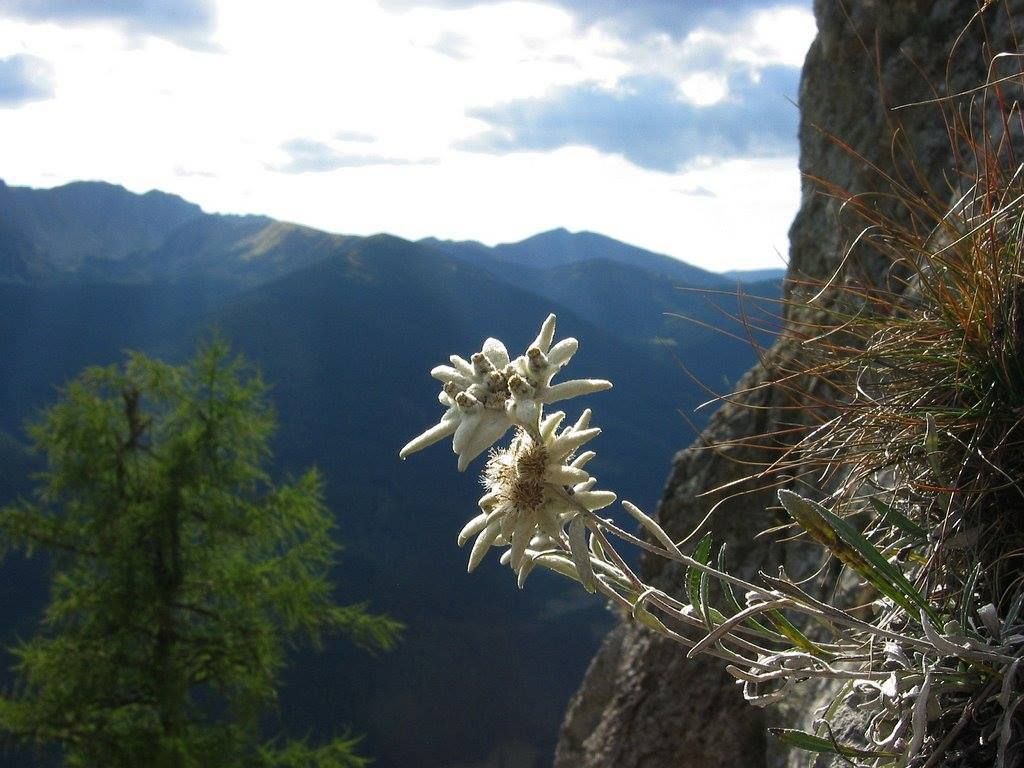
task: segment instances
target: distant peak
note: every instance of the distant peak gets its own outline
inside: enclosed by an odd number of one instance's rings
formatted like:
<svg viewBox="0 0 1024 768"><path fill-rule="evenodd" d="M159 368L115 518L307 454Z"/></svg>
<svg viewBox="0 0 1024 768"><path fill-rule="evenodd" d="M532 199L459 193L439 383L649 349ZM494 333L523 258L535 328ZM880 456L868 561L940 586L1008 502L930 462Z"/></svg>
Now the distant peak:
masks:
<svg viewBox="0 0 1024 768"><path fill-rule="evenodd" d="M154 189L149 190L143 193L136 193L119 184L101 180L74 180L69 182L48 188L36 188L26 187L22 188L34 194L56 194L91 195L98 194L105 195L105 199L143 199L149 201L160 201L200 211L199 206L176 194ZM0 179L0 187L7 187L5 183Z"/></svg>
<svg viewBox="0 0 1024 768"><path fill-rule="evenodd" d="M100 180L76 180L50 188L50 191L73 190L98 190L100 189L114 193L122 193L128 195L133 194L122 185Z"/></svg>
<svg viewBox="0 0 1024 768"><path fill-rule="evenodd" d="M150 198L171 199L187 203L191 205L195 205L179 195L162 191L157 189L152 189L142 194L142 197Z"/></svg>
<svg viewBox="0 0 1024 768"><path fill-rule="evenodd" d="M552 238L556 237L561 238L571 237L574 233L563 227L553 229L543 232L536 235L528 239L543 238Z"/></svg>
<svg viewBox="0 0 1024 768"><path fill-rule="evenodd" d="M510 245L529 244L558 242L563 243L576 236L564 227L560 227L531 235L521 240L503 244Z"/></svg>

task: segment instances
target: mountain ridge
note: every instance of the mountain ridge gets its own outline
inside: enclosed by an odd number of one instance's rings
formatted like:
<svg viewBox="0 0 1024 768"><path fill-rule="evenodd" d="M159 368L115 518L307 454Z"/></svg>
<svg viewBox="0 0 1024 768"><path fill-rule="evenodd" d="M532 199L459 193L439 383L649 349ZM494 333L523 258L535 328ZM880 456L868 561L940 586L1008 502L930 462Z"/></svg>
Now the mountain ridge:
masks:
<svg viewBox="0 0 1024 768"><path fill-rule="evenodd" d="M0 215L7 228L18 230L33 243L38 253L46 257L54 271L73 270L87 258L101 258L116 261L155 246L171 231L184 222L204 214L200 207L176 195L154 190L138 196L119 185L96 181L78 181L46 190L9 186L0 179Z"/></svg>
<svg viewBox="0 0 1024 768"><path fill-rule="evenodd" d="M681 260L622 242L601 234L588 231L572 232L565 228L557 228L536 234L514 243L503 243L490 247L475 241L455 241L426 238L422 240L467 260L490 260L530 267L561 267L593 260L603 260L631 265L660 276L696 287L719 287L729 282L728 278L689 264Z"/></svg>
<svg viewBox="0 0 1024 768"><path fill-rule="evenodd" d="M117 184L100 181L76 181L49 189L9 186L0 178L0 281L25 281L59 279L118 280L179 279L183 277L171 258L196 261L194 254L186 256L186 246L200 252L231 253L234 264L205 263L204 268L226 267L225 278L244 271L246 287L281 274L288 268L309 263L308 259L288 264L288 249L276 249L270 259L256 247L247 247L247 239L257 241L274 230L287 230L311 242L343 247L361 238L357 236L333 233L256 214L243 215L206 213L197 205L177 195L156 190L136 194ZM721 274L590 231L573 232L558 227L515 242L490 247L475 241L454 241L432 237L414 241L440 249L470 261L497 262L544 268L596 260L620 262L689 286L721 288L745 280L742 272ZM274 266L261 276L257 264L261 261ZM237 235L234 243L225 240L227 231Z"/></svg>

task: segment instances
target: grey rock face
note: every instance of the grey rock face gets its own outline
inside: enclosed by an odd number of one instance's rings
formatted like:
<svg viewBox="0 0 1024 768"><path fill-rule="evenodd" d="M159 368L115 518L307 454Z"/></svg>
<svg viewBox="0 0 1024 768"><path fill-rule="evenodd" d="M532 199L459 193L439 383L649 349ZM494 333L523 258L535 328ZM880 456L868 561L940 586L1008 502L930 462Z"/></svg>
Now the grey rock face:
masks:
<svg viewBox="0 0 1024 768"><path fill-rule="evenodd" d="M819 33L806 58L800 93L800 168L804 176L801 207L791 228L789 297L797 299L806 291L800 281L827 281L840 266L876 284L885 284L894 266L881 255L862 248L844 260L845 248L860 225L842 204L856 194L880 214L907 228L917 225L912 210L888 197L895 184L906 195L928 195L944 204L951 199L968 159L957 156L943 122L942 103L917 104L983 84L992 53L1016 50L1013 41L1021 38L1023 0L994 1L980 22L972 20L980 5L970 0L814 0ZM645 628L624 624L610 633L565 716L554 768L687 768L784 766L790 758L763 735L766 723L810 717L812 701L793 701L788 712L763 712L745 704L735 683L714 660L687 661L681 648L652 636ZM780 439L751 440L791 425L799 403L787 389L755 386L769 379L768 369L795 354L787 345L777 345L737 388L749 392L722 406L698 442L677 455L658 510L661 522L672 536L684 537L717 505L707 527L717 542L728 542L730 568L742 576L790 563L795 574L806 554L751 538L753 534L777 523L774 489L742 481L776 457ZM669 564L647 561L644 574L662 588L679 588L683 574Z"/></svg>

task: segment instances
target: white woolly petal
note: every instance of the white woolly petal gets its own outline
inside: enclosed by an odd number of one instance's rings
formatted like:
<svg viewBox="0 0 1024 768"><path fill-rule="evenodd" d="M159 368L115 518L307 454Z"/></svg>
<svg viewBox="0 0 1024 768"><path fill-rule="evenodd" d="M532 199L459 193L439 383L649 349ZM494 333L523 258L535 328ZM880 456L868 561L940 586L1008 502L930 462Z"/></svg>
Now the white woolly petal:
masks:
<svg viewBox="0 0 1024 768"><path fill-rule="evenodd" d="M552 456L565 456L586 442L592 439L601 433L601 428L593 428L581 430L571 429L565 431L554 440L551 445L550 450Z"/></svg>
<svg viewBox="0 0 1024 768"><path fill-rule="evenodd" d="M541 401L548 404L574 397L591 394L613 388L610 381L598 379L573 380L545 388L538 397Z"/></svg>
<svg viewBox="0 0 1024 768"><path fill-rule="evenodd" d="M592 451L587 451L580 454L572 461L570 466L581 468L596 456L596 452Z"/></svg>
<svg viewBox="0 0 1024 768"><path fill-rule="evenodd" d="M539 430L542 439L545 441L549 440L565 417L565 413L560 410L549 415L541 422Z"/></svg>
<svg viewBox="0 0 1024 768"><path fill-rule="evenodd" d="M458 467L461 472L467 467L469 463L489 448L502 437L512 424L503 412L490 410L482 410L473 430L460 445L458 450L459 458Z"/></svg>
<svg viewBox="0 0 1024 768"><path fill-rule="evenodd" d="M495 491L496 492L490 492L486 494L479 500L478 505L482 511L489 511L499 499L501 494Z"/></svg>
<svg viewBox="0 0 1024 768"><path fill-rule="evenodd" d="M500 521L500 532L499 539L503 539L507 541L511 541L515 527L518 521L519 515L505 514Z"/></svg>
<svg viewBox="0 0 1024 768"><path fill-rule="evenodd" d="M493 338L489 338L485 340L481 351L488 360L496 369L502 370L510 361L509 355L505 346L501 341Z"/></svg>
<svg viewBox="0 0 1024 768"><path fill-rule="evenodd" d="M556 495L549 499L544 509L552 516L550 517L555 520L559 530L560 530L566 519L576 513L566 498ZM550 529L543 530L550 535Z"/></svg>
<svg viewBox="0 0 1024 768"><path fill-rule="evenodd" d="M399 456L404 459L412 453L416 452L443 439L454 432L458 424L456 420L443 418L441 422L427 430L406 444L401 450Z"/></svg>
<svg viewBox="0 0 1024 768"><path fill-rule="evenodd" d="M557 485L570 486L585 482L589 479L589 475L585 470L564 465L562 466L551 466L546 469L545 474L545 479L549 482Z"/></svg>
<svg viewBox="0 0 1024 768"><path fill-rule="evenodd" d="M479 449L478 453L485 450L502 437L511 425L505 413L499 410L491 410L489 409L484 411L480 429L480 438L486 445Z"/></svg>
<svg viewBox="0 0 1024 768"><path fill-rule="evenodd" d="M517 584L520 589L522 589L527 578L534 568L536 562L534 557L529 552L524 558L518 571L517 578Z"/></svg>
<svg viewBox="0 0 1024 768"><path fill-rule="evenodd" d="M536 514L536 521L537 525L541 531L553 540L557 540L561 534L561 528L558 521L558 517L555 511L550 504L546 504L539 509Z"/></svg>
<svg viewBox="0 0 1024 768"><path fill-rule="evenodd" d="M468 539L482 531L488 525L488 513L482 513L471 519L464 527L459 534L458 539L458 546L463 546Z"/></svg>
<svg viewBox="0 0 1024 768"><path fill-rule="evenodd" d="M546 390L549 386L552 379L560 370L557 366L545 366L543 370L531 373L531 376L536 380L538 390Z"/></svg>
<svg viewBox="0 0 1024 768"><path fill-rule="evenodd" d="M451 382L463 389L467 388L473 383L471 378L461 372L450 366L443 365L435 367L431 370L430 375L434 378L445 383Z"/></svg>
<svg viewBox="0 0 1024 768"><path fill-rule="evenodd" d="M512 367L516 373L525 379L530 379L532 376L529 365L529 360L525 355L521 355L511 362Z"/></svg>
<svg viewBox="0 0 1024 768"><path fill-rule="evenodd" d="M556 323L556 316L550 313L542 325L539 334L530 346L539 348L542 352L547 353L550 347L554 335Z"/></svg>
<svg viewBox="0 0 1024 768"><path fill-rule="evenodd" d="M499 521L494 521L481 532L474 543L470 556L468 566L468 572L472 572L480 563L488 550L498 536L500 525Z"/></svg>
<svg viewBox="0 0 1024 768"><path fill-rule="evenodd" d="M577 430L582 430L589 427L592 411L590 408L586 408L581 414L573 428Z"/></svg>
<svg viewBox="0 0 1024 768"><path fill-rule="evenodd" d="M581 583L587 591L592 593L596 591L596 581L590 558L590 552L586 542L586 529L585 522L582 516L575 516L569 524L568 536L571 556Z"/></svg>
<svg viewBox="0 0 1024 768"><path fill-rule="evenodd" d="M580 580L580 577L573 562L563 555L551 554L538 555L536 559L541 565L574 580Z"/></svg>
<svg viewBox="0 0 1024 768"><path fill-rule="evenodd" d="M552 365L560 368L565 365L578 350L579 344L576 339L571 337L562 340L553 346L547 354L548 362Z"/></svg>
<svg viewBox="0 0 1024 768"><path fill-rule="evenodd" d="M481 420L481 414L478 412L471 412L467 413L463 413L454 434L452 446L455 453L461 456L464 452L466 445L476 430Z"/></svg>
<svg viewBox="0 0 1024 768"><path fill-rule="evenodd" d="M584 491L574 495L577 501L591 511L595 511L606 507L613 503L617 498L615 494L609 491Z"/></svg>
<svg viewBox="0 0 1024 768"><path fill-rule="evenodd" d="M514 570L518 571L521 566L523 557L534 530L534 522L528 517L523 517L516 524L511 537L510 546L510 562L511 566Z"/></svg>
<svg viewBox="0 0 1024 768"><path fill-rule="evenodd" d="M455 369L466 376L471 378L475 378L475 372L471 363L457 355L452 355L449 359Z"/></svg>
<svg viewBox="0 0 1024 768"><path fill-rule="evenodd" d="M506 503L498 505L488 513L488 519L487 524L489 525L494 522L500 523L503 518L509 514L509 507L506 501Z"/></svg>
<svg viewBox="0 0 1024 768"><path fill-rule="evenodd" d="M511 399L505 403L506 412L510 421L525 428L530 429L536 428L540 417L541 409L539 404L534 399Z"/></svg>
<svg viewBox="0 0 1024 768"><path fill-rule="evenodd" d="M511 554L510 550L505 550L500 557L499 561L501 565L509 565L511 558Z"/></svg>
<svg viewBox="0 0 1024 768"><path fill-rule="evenodd" d="M593 488L597 481L595 477L590 477L589 479L574 486L573 487L574 493L577 493L589 491Z"/></svg>

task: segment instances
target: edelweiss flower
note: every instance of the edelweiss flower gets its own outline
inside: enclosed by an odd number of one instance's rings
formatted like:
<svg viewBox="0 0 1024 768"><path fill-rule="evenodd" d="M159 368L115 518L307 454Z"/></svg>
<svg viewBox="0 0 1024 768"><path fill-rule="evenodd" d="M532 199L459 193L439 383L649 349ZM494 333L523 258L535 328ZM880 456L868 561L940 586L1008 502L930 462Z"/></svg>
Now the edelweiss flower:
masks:
<svg viewBox="0 0 1024 768"><path fill-rule="evenodd" d="M509 564L521 576L530 563L524 556L532 540L557 542L564 540L563 526L581 511L575 504L592 511L606 507L617 498L610 491L592 491L595 481L583 467L595 454L590 451L575 456L575 450L601 432L598 428L588 428L591 412L586 409L576 424L555 434L565 414L558 412L544 419L538 431L539 441L522 427L508 448L492 452L482 479L488 491L479 502L481 512L464 527L458 538L460 546L476 535L467 570L474 570L491 546L510 546Z"/></svg>
<svg viewBox="0 0 1024 768"><path fill-rule="evenodd" d="M610 388L611 382L595 379L575 380L551 386L551 378L566 365L579 346L574 338L565 339L552 346L556 317L552 314L546 319L537 337L523 356L511 361L504 345L496 339L487 338L481 351L472 355L469 361L455 355L450 357L451 365L441 365L431 370L431 375L444 384L438 400L447 408L440 421L404 446L399 453L403 458L451 435L460 471L503 436L509 427L516 425L535 431L541 419L542 405Z"/></svg>

